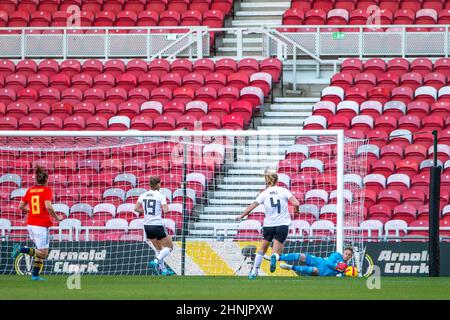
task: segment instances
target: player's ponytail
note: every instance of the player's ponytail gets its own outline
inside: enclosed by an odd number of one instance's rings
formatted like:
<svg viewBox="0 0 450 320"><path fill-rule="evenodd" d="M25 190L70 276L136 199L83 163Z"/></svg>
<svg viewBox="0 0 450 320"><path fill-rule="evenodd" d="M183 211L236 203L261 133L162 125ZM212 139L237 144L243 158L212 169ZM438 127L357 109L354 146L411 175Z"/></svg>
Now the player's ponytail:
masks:
<svg viewBox="0 0 450 320"><path fill-rule="evenodd" d="M36 183L39 185L45 185L47 182L48 178L48 174L43 167L39 166L37 166L35 170L35 175Z"/></svg>
<svg viewBox="0 0 450 320"><path fill-rule="evenodd" d="M271 170L268 170L268 168L265 172L265 177L266 185L270 187L274 186L277 184L278 180L278 176L276 172Z"/></svg>
<svg viewBox="0 0 450 320"><path fill-rule="evenodd" d="M160 186L160 178L157 176L154 176L150 177L150 186L152 190L159 190Z"/></svg>

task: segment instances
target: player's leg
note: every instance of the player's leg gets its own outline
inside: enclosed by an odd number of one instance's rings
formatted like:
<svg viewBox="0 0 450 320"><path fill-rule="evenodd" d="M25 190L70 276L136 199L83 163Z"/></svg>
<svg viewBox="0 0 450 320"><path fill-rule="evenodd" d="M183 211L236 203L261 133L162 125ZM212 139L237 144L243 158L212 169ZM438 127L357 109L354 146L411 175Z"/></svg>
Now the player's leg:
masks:
<svg viewBox="0 0 450 320"><path fill-rule="evenodd" d="M150 241L155 249L155 257L159 254L162 248L162 246L158 239L160 235L158 234L158 230L157 226L148 225L144 225L144 230L146 235L147 241ZM158 276L159 274L159 264L154 262L154 260L150 260L148 264L149 268L151 268Z"/></svg>
<svg viewBox="0 0 450 320"><path fill-rule="evenodd" d="M161 242L159 240L155 239L156 241L156 245L154 245L155 249L155 257L158 256L162 248L163 248ZM159 268L159 270L163 273L166 269L164 261L160 261Z"/></svg>
<svg viewBox="0 0 450 320"><path fill-rule="evenodd" d="M48 256L49 250L49 232L48 228L42 227L32 226L31 231L32 229L33 236L35 243L36 248L35 251L33 267L32 272L32 280L41 281L46 280L40 276L40 271L42 270L44 261Z"/></svg>
<svg viewBox="0 0 450 320"><path fill-rule="evenodd" d="M156 238L150 238L152 239L148 239L153 245L155 249L155 257L160 254L162 247L158 239ZM157 275L161 274L159 272L159 264L154 262L155 259L149 261L148 265Z"/></svg>
<svg viewBox="0 0 450 320"><path fill-rule="evenodd" d="M162 248L160 242L155 238L151 239L147 239L148 242L152 244L155 250L155 257L157 256ZM159 274L157 268L155 269L153 265L152 262L154 260L150 260L152 261L149 261L149 267L156 270L153 270L158 274Z"/></svg>
<svg viewBox="0 0 450 320"><path fill-rule="evenodd" d="M159 265L162 275L169 276L174 275L174 272L166 268L164 260L173 250L173 244L172 240L170 236L166 236L166 237L159 240L160 243L162 248L159 254L156 256L159 262Z"/></svg>
<svg viewBox="0 0 450 320"><path fill-rule="evenodd" d="M40 271L42 270L45 258L41 258L36 255L35 255L32 272L32 280L45 280L44 278L40 277ZM40 250L41 257L42 256L48 257L48 249L42 249L44 250Z"/></svg>
<svg viewBox="0 0 450 320"><path fill-rule="evenodd" d="M279 259L284 247L284 243L288 235L289 230L289 226L277 226L274 238L272 253L270 261L270 270L271 272L275 272L276 268L276 264Z"/></svg>
<svg viewBox="0 0 450 320"><path fill-rule="evenodd" d="M272 240L269 233L265 232L264 240L262 240L259 250L256 254L255 256L255 260L253 266L253 267L249 275L249 279L251 279L251 280L256 278L258 274L260 266L261 266L264 254L266 253ZM273 234L272 237L273 239Z"/></svg>
<svg viewBox="0 0 450 320"><path fill-rule="evenodd" d="M258 274L259 269L262 263L263 258L269 247L269 246L273 239L275 235L276 230L275 227L263 227L263 240L261 243L259 251L256 253L253 267L249 275L249 279L255 279Z"/></svg>
<svg viewBox="0 0 450 320"><path fill-rule="evenodd" d="M26 254L31 256L34 257L35 253L35 248L30 247L22 246L19 244L15 244L13 248L12 253L11 255L13 259L16 259L17 256L22 253L22 254ZM28 226L27 229L28 229L29 237L34 244L35 242L35 237L32 226Z"/></svg>
<svg viewBox="0 0 450 320"><path fill-rule="evenodd" d="M173 249L173 243L170 236L169 237L166 231L163 226L157 226L159 227L155 227L155 235L157 236L157 240L159 244L160 250L158 254L156 255L154 260L150 262L151 267L155 268L161 268L161 265L165 266L164 265L164 259L170 254ZM162 274L167 275L168 275L167 271Z"/></svg>
<svg viewBox="0 0 450 320"><path fill-rule="evenodd" d="M298 253L290 253L288 254L284 254L280 255L279 259L280 261L291 262L298 261L304 263L306 262L306 254Z"/></svg>
<svg viewBox="0 0 450 320"><path fill-rule="evenodd" d="M319 276L320 274L319 270L317 267L307 266L294 266L287 264L283 264L285 263L279 265L283 269L288 270L292 270L298 274L303 275L315 276Z"/></svg>

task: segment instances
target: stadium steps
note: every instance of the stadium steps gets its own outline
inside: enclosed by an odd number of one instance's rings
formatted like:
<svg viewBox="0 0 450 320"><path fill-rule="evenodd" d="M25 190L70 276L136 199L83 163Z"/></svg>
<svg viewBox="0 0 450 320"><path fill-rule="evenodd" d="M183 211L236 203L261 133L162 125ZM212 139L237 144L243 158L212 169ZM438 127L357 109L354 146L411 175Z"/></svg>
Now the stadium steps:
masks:
<svg viewBox="0 0 450 320"><path fill-rule="evenodd" d="M226 27L237 27L241 28L254 27L259 27L265 25L281 25L283 12L290 7L290 2L277 2L269 0L243 0L239 5L238 3L233 19L226 22ZM243 52L244 56L262 56L264 50L262 38L262 34L247 34L244 32L242 36L243 38ZM217 48L217 53L222 56L233 57L237 57L237 50L236 35L232 33L227 33L222 40L221 45Z"/></svg>
<svg viewBox="0 0 450 320"><path fill-rule="evenodd" d="M294 137L284 137L269 136L267 137L251 137L247 140L245 145L239 148L236 161L228 165L223 178L217 184L215 190L210 193L207 203L193 224L193 228L190 232L191 236L208 237L218 236L220 227L230 230L229 235L235 234L238 224L229 221L241 213L251 203L265 186L263 175L266 168L276 168L278 162L285 157L286 148L294 143ZM312 114L312 105L320 99L318 98L292 97L275 97L273 103L264 108L262 115L261 124L256 127L260 130L267 129L279 130L286 129L301 129L304 119ZM216 229L217 234L213 235Z"/></svg>
<svg viewBox="0 0 450 320"><path fill-rule="evenodd" d="M278 97L274 99L274 103L270 105L269 110L265 111L258 127L258 129L274 130L281 129L297 129L302 128L303 122L311 113L313 104L320 100L319 98L285 97Z"/></svg>

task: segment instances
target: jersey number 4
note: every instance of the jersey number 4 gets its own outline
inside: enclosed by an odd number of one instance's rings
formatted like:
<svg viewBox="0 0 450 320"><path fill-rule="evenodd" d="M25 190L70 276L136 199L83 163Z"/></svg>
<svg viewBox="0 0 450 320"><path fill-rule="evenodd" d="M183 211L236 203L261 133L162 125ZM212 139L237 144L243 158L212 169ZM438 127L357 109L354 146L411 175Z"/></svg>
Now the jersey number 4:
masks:
<svg viewBox="0 0 450 320"><path fill-rule="evenodd" d="M280 214L281 212L281 204L280 199L277 199L276 203L274 202L274 198L270 198L271 206L273 207L277 207L277 213Z"/></svg>
<svg viewBox="0 0 450 320"><path fill-rule="evenodd" d="M144 205L145 215L155 215L156 207L156 200L150 199L144 199Z"/></svg>

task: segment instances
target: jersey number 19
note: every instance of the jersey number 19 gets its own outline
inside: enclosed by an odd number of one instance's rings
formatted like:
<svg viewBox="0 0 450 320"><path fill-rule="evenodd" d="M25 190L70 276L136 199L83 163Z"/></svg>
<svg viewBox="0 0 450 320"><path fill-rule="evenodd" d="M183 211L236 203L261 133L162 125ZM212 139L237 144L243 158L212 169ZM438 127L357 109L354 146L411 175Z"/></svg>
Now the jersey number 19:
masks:
<svg viewBox="0 0 450 320"><path fill-rule="evenodd" d="M144 207L145 215L155 215L156 207L156 200L150 199L144 199Z"/></svg>

